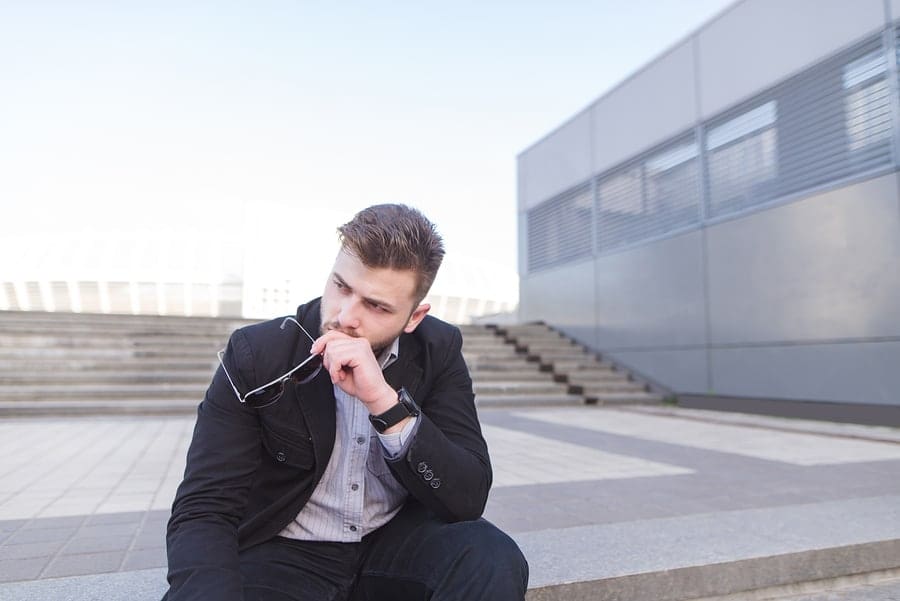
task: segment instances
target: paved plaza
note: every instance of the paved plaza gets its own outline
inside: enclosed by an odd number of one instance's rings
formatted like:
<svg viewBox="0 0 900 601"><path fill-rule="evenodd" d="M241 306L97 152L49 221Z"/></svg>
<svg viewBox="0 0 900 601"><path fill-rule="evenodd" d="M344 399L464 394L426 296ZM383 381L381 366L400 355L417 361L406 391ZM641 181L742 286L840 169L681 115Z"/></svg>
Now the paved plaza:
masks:
<svg viewBox="0 0 900 601"><path fill-rule="evenodd" d="M628 556L648 570L670 567L673 561L718 561L714 553L755 555L777 541L779 552L796 553L802 532L833 536L841 544L900 537L900 430L659 407L602 408L578 407L547 409L482 409L480 413L496 476L485 516L513 535L526 550L541 548L531 558L534 586L553 578L559 563L578 570L578 557L565 558L581 545L593 549L583 569L596 571L599 552L608 567ZM186 417L5 418L0 425L0 599L32 598L25 593L67 582L66 577L145 570L145 577L161 580L165 563L164 532L172 498L181 476L194 419ZM698 532L721 539L716 550L695 538ZM662 538L659 532L680 533Z"/></svg>

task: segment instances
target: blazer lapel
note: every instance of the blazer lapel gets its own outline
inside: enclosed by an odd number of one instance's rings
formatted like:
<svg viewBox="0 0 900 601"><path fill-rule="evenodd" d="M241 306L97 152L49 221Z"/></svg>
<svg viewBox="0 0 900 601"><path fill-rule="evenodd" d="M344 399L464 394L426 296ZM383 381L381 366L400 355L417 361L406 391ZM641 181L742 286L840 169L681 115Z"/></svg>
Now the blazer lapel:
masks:
<svg viewBox="0 0 900 601"><path fill-rule="evenodd" d="M336 429L335 399L333 385L324 369L310 382L296 387L296 398L302 412L312 438L316 464L316 480L320 478L326 467L334 446ZM297 313L297 319L312 337L318 336L320 331L320 300L318 299L303 306L303 311ZM301 333L302 338L307 342L298 345L298 362L308 356L311 343L306 336Z"/></svg>
<svg viewBox="0 0 900 601"><path fill-rule="evenodd" d="M395 390L404 386L415 400L422 381L423 372L420 366L418 358L421 353L421 347L418 341L412 334L401 334L397 360L384 370L385 379Z"/></svg>

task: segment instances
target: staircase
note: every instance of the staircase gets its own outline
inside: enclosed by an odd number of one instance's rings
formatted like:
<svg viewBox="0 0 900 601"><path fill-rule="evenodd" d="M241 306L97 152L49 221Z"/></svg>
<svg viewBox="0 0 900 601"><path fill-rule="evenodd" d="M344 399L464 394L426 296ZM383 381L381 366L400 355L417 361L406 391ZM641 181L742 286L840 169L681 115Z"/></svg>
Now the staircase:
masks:
<svg viewBox="0 0 900 601"><path fill-rule="evenodd" d="M569 392L567 384L555 380L553 374L532 361L497 334L495 330L484 326L466 325L460 327L463 335L463 355L472 376L477 406L482 407L583 404L583 396Z"/></svg>
<svg viewBox="0 0 900 601"><path fill-rule="evenodd" d="M499 327L497 332L520 353L524 354L528 360L539 365L541 369L552 373L556 381L565 383L570 394L580 395L587 404L616 404L657 403L662 401L662 396L650 391L647 385L636 381L632 375L613 364L602 360L596 355L571 339L543 324L524 324Z"/></svg>
<svg viewBox="0 0 900 601"><path fill-rule="evenodd" d="M218 363L216 352L224 346L231 331L251 321L203 317L157 316L0 311L0 414L46 414L125 413L160 414L193 412L204 393Z"/></svg>
<svg viewBox="0 0 900 601"><path fill-rule="evenodd" d="M224 346L231 331L252 321L236 319L197 317L0 311L0 415L58 414L173 414L194 412L218 364L216 352ZM544 326L527 325L499 328L463 325L463 356L471 371L478 407L581 405L587 403L657 402L660 397L649 393L625 373L612 369L576 344Z"/></svg>

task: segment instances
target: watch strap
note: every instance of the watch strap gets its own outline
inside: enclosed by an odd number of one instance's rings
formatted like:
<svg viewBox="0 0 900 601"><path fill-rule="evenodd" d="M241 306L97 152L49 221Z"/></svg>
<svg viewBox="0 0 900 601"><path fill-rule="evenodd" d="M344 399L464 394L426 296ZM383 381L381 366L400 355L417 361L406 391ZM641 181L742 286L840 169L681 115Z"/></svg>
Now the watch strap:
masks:
<svg viewBox="0 0 900 601"><path fill-rule="evenodd" d="M386 411L378 415L370 415L369 419L374 427L379 433L383 433L389 428L397 424L407 417L420 415L418 407L405 389L401 388L398 392L398 403Z"/></svg>

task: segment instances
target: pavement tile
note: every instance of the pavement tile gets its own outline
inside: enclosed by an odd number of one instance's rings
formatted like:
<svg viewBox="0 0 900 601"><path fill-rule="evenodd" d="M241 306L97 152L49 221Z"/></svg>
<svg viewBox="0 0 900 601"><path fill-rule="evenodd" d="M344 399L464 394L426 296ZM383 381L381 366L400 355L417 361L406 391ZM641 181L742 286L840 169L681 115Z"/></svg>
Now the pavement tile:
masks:
<svg viewBox="0 0 900 601"><path fill-rule="evenodd" d="M132 549L140 549L151 548L159 546L164 546L166 543L166 533L164 525L157 530L148 530L135 537L132 541Z"/></svg>
<svg viewBox="0 0 900 601"><path fill-rule="evenodd" d="M85 520L85 515L77 515L75 516L37 518L30 520L22 525L22 530L30 530L52 528L63 528L80 526Z"/></svg>
<svg viewBox="0 0 900 601"><path fill-rule="evenodd" d="M121 535L134 536L140 528L140 524L136 522L125 522L123 523L95 524L81 527L76 534L78 538L83 538L103 537Z"/></svg>
<svg viewBox="0 0 900 601"><path fill-rule="evenodd" d="M53 541L49 542L44 542L4 545L0 545L0 560L13 559L23 559L42 558L46 559L53 556L65 543L62 541Z"/></svg>
<svg viewBox="0 0 900 601"><path fill-rule="evenodd" d="M130 511L128 512L100 513L90 516L85 520L84 525L87 526L101 524L111 524L133 522L139 523L143 520L144 512L140 511Z"/></svg>
<svg viewBox="0 0 900 601"><path fill-rule="evenodd" d="M78 575L114 572L118 570L125 555L125 550L112 552L90 553L71 555L60 555L48 566L40 576L44 578L49 578Z"/></svg>
<svg viewBox="0 0 900 601"><path fill-rule="evenodd" d="M115 551L126 551L130 546L132 539L131 535L118 535L116 536L110 536L89 538L75 537L66 545L62 551L61 555L68 555Z"/></svg>
<svg viewBox="0 0 900 601"><path fill-rule="evenodd" d="M5 541L6 544L15 544L45 542L66 541L70 539L78 529L75 527L67 527L63 528L55 528L21 529L14 534Z"/></svg>
<svg viewBox="0 0 900 601"><path fill-rule="evenodd" d="M28 558L26 559L6 559L0 560L0 582L11 582L37 579L47 562L47 558Z"/></svg>
<svg viewBox="0 0 900 601"><path fill-rule="evenodd" d="M28 520L22 519L17 520L4 520L0 521L0 534L8 534L14 532L20 528L24 525L28 523Z"/></svg>

